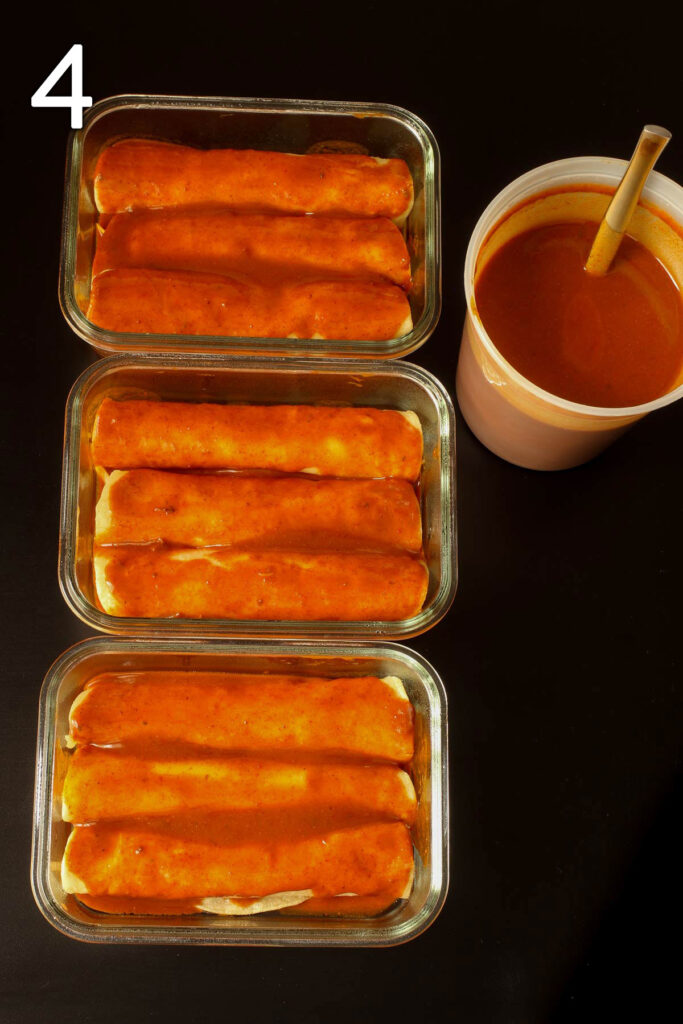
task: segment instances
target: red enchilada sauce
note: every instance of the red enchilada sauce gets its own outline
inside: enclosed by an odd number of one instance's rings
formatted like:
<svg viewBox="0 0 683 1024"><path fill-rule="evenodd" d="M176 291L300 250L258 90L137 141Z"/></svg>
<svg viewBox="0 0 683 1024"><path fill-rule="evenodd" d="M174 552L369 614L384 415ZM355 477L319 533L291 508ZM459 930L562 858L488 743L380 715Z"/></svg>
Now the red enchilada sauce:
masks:
<svg viewBox="0 0 683 1024"><path fill-rule="evenodd" d="M498 351L527 379L552 394L577 403L603 407L626 407L648 402L672 390L683 366L683 306L679 289L664 266L643 245L626 235L610 271L603 278L587 274L584 266L598 227L598 222L582 221L547 225L528 230L508 241L494 254L477 278L475 287L476 311Z"/></svg>

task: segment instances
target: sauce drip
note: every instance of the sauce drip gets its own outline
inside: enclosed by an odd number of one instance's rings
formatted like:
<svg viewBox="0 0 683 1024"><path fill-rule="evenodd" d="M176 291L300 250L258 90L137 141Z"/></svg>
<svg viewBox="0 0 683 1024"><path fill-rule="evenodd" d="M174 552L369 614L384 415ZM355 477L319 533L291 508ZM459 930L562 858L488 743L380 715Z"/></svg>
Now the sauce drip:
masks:
<svg viewBox="0 0 683 1024"><path fill-rule="evenodd" d="M640 243L626 235L611 269L603 278L588 275L583 269L599 224L591 221L545 225L522 233L501 246L479 275L474 290L480 319L500 353L527 379L552 394L574 402L603 407L626 407L648 402L667 393L675 386L683 364L683 306L679 289L664 266Z"/></svg>

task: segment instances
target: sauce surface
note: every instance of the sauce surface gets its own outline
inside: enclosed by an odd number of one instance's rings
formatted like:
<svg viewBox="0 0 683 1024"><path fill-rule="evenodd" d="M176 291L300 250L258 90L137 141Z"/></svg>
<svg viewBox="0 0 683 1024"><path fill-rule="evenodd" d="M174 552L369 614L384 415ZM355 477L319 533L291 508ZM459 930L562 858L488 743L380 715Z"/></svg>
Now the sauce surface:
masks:
<svg viewBox="0 0 683 1024"><path fill-rule="evenodd" d="M628 407L653 400L674 388L683 365L683 305L679 290L664 266L640 243L626 235L611 270L603 277L590 276L583 268L599 225L594 221L546 225L526 231L502 245L479 274L475 286L476 307L483 324L497 349L524 377L550 393L574 402L601 407Z"/></svg>

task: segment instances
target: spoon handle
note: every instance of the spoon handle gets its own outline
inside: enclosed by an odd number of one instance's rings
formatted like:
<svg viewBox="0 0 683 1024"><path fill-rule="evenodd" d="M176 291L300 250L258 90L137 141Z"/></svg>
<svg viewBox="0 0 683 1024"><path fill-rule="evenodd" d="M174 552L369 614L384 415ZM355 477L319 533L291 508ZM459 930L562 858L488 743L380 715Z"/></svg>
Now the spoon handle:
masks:
<svg viewBox="0 0 683 1024"><path fill-rule="evenodd" d="M592 275L601 276L607 272L614 258L637 204L645 182L656 161L670 139L672 134L666 129L655 125L646 125L641 134L629 164L601 222L586 263L585 270Z"/></svg>

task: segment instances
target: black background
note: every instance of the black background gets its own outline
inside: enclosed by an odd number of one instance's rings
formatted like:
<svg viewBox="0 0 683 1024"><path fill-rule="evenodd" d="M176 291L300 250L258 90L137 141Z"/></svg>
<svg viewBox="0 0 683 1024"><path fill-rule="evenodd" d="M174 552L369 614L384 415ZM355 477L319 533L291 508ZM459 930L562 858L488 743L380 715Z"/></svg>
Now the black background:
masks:
<svg viewBox="0 0 683 1024"><path fill-rule="evenodd" d="M658 169L683 182L682 20L672 3L633 17L612 3L577 7L535 2L434 5L243 3L217 5L94 4L19 11L21 30L4 35L7 123L3 154L9 287L3 306L3 499L2 819L0 1019L10 1022L202 1021L230 1015L249 1022L420 1021L506 1022L616 1020L630 1011L657 1022L673 1018L679 851L673 841L677 775L680 765L682 459L683 402L646 419L592 464L560 474L538 474L512 467L487 452L460 421L457 429L461 585L448 618L413 644L438 667L450 698L452 887L440 919L417 941L393 950L263 950L94 947L63 938L41 918L30 893L29 866L37 700L41 680L54 657L87 633L60 597L56 576L63 411L69 386L94 355L63 323L56 296L67 110L31 110L29 98L74 41L85 47L85 92L96 100L121 92L382 100L415 110L435 131L443 161L444 307L438 330L414 359L436 373L452 391L464 306L461 271L467 242L477 217L493 195L518 174L554 158L591 154L627 157L644 122L663 123L675 133Z"/></svg>

